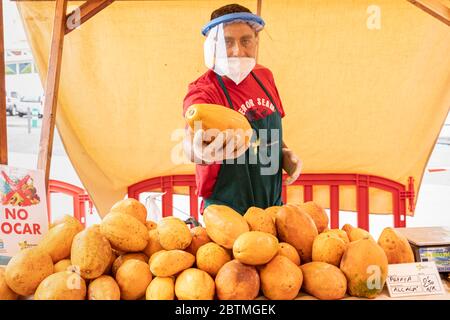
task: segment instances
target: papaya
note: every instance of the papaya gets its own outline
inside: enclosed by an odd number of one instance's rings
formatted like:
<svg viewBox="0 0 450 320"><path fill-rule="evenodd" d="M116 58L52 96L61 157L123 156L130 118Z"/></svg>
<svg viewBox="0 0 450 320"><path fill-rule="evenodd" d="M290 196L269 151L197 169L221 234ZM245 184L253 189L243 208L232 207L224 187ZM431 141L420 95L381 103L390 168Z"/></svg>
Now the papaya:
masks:
<svg viewBox="0 0 450 320"><path fill-rule="evenodd" d="M217 297L221 300L252 300L257 297L260 289L260 278L258 272L254 266L246 265L235 259L228 262L220 269L215 278L215 282Z"/></svg>
<svg viewBox="0 0 450 320"><path fill-rule="evenodd" d="M45 251L38 247L34 247L30 248L24 249L12 257L5 269L5 280L8 287L21 296L27 296L33 294L40 283L46 278L53 273L54 267L51 256Z"/></svg>
<svg viewBox="0 0 450 320"><path fill-rule="evenodd" d="M244 138L247 144L249 144L252 132L250 124L245 116L231 108L220 105L212 104L193 104L185 111L185 120L194 132L197 128L196 123L205 131L210 130L220 131L233 130Z"/></svg>
<svg viewBox="0 0 450 320"><path fill-rule="evenodd" d="M192 237L192 239L191 244L184 250L194 255L195 256L199 248L205 244L211 242L211 240L209 237L205 228L201 226L198 226L191 229L190 230Z"/></svg>
<svg viewBox="0 0 450 320"><path fill-rule="evenodd" d="M146 207L143 204L137 200L133 198L128 198L123 200L119 201L113 205L110 211L111 212L119 212L125 214L131 215L145 225L146 225L147 213Z"/></svg>
<svg viewBox="0 0 450 320"><path fill-rule="evenodd" d="M112 247L112 253L117 256L118 256L122 255L126 253L125 251L118 250Z"/></svg>
<svg viewBox="0 0 450 320"><path fill-rule="evenodd" d="M135 259L143 262L147 263L149 259L148 256L142 253L127 253L129 254L125 254L121 255L115 259L112 265L111 270L112 275L115 276L117 272L117 271L121 266L124 263L129 260Z"/></svg>
<svg viewBox="0 0 450 320"><path fill-rule="evenodd" d="M229 253L224 248L213 242L209 242L198 249L196 256L196 260L197 268L206 272L214 277L223 265L231 260Z"/></svg>
<svg viewBox="0 0 450 320"><path fill-rule="evenodd" d="M168 251L163 249L161 250L156 252L152 255L148 261L148 264L151 265L152 261L160 254L164 252L166 252Z"/></svg>
<svg viewBox="0 0 450 320"><path fill-rule="evenodd" d="M80 222L79 220L68 214L66 214L61 218L54 221L49 225L49 229L50 229L57 225L64 223L72 224L76 226L79 231L80 229L80 231L84 229L84 227Z"/></svg>
<svg viewBox="0 0 450 320"><path fill-rule="evenodd" d="M174 300L175 296L175 285L173 277L155 277L147 288L146 291L146 300Z"/></svg>
<svg viewBox="0 0 450 320"><path fill-rule="evenodd" d="M61 260L68 258L70 255L71 250L72 242L76 234L77 234L83 230L82 225L76 220L72 221L73 218L67 218L69 222L63 222L56 225L47 232L44 236L40 242L38 246L48 253L52 258L53 263L56 263Z"/></svg>
<svg viewBox="0 0 450 320"><path fill-rule="evenodd" d="M249 227L245 219L237 212L228 206L220 205L209 205L204 211L203 218L208 236L216 243L228 249L232 248L234 242L238 236L245 232L249 232Z"/></svg>
<svg viewBox="0 0 450 320"><path fill-rule="evenodd" d="M156 228L149 231L148 230L148 235L149 239L147 245L142 251L144 253L149 257L151 257L154 253L158 251L163 250L163 248L160 243L157 229Z"/></svg>
<svg viewBox="0 0 450 320"><path fill-rule="evenodd" d="M93 224L93 225L88 228L88 229L93 230L96 232L101 233L100 229L100 225L98 224Z"/></svg>
<svg viewBox="0 0 450 320"><path fill-rule="evenodd" d="M123 263L117 271L116 276L116 280L118 285L120 289L120 295L121 299L126 300L137 300L141 298L145 295L147 287L151 283L152 277L148 264L139 260L132 259Z"/></svg>
<svg viewBox="0 0 450 320"><path fill-rule="evenodd" d="M388 259L388 264L408 263L412 263L415 261L414 254L410 245L406 237L396 230L390 227L386 227L382 232L378 240L378 243L385 253Z"/></svg>
<svg viewBox="0 0 450 320"><path fill-rule="evenodd" d="M149 220L146 221L146 226L149 231L155 229L156 229L157 225L157 223L153 221Z"/></svg>
<svg viewBox="0 0 450 320"><path fill-rule="evenodd" d="M79 274L72 272L64 271L52 274L43 280L38 286L34 295L34 300L84 300L86 296L86 285L85 281Z"/></svg>
<svg viewBox="0 0 450 320"><path fill-rule="evenodd" d="M100 226L101 234L107 238L114 249L116 249L127 252L137 252L142 250L147 246L149 238L149 232L144 224L132 216L118 212L114 212L106 215L103 219Z"/></svg>
<svg viewBox="0 0 450 320"><path fill-rule="evenodd" d="M195 256L187 252L180 250L171 250L167 251L157 252L155 257L151 256L150 268L151 272L156 276L163 277L172 276L184 270L190 268L194 264L195 260Z"/></svg>
<svg viewBox="0 0 450 320"><path fill-rule="evenodd" d="M343 240L345 244L348 244L350 241L347 234L344 230L338 229L329 229L325 231L322 233L327 233L336 235L338 237L342 240Z"/></svg>
<svg viewBox="0 0 450 320"><path fill-rule="evenodd" d="M313 201L307 201L309 202L302 203L298 205L300 209L301 209L310 216L313 220L317 228L318 232L318 233L322 233L327 227L328 229L329 220L328 216L325 211L323 207L320 206L320 205Z"/></svg>
<svg viewBox="0 0 450 320"><path fill-rule="evenodd" d="M175 293L176 297L180 300L213 300L215 291L215 284L213 278L206 272L202 270L194 268L190 268L181 272L181 273L177 278L175 284Z"/></svg>
<svg viewBox="0 0 450 320"><path fill-rule="evenodd" d="M290 205L285 205L277 212L276 223L278 238L283 242L287 242L296 248L299 253L302 263L310 262L312 259L312 248L313 242L318 233L317 228L312 218L306 213L296 206Z"/></svg>
<svg viewBox="0 0 450 320"><path fill-rule="evenodd" d="M185 222L178 218L174 217L168 217L161 220L158 224L156 229L158 233L158 237L160 245L166 250L183 250L189 246L192 240L192 236L188 226L187 226Z"/></svg>
<svg viewBox="0 0 450 320"><path fill-rule="evenodd" d="M301 264L301 260L299 255L297 251L293 246L289 244L284 242L280 242L279 244L279 248L277 254L277 255L281 255L286 257L288 258L297 265L299 265Z"/></svg>
<svg viewBox="0 0 450 320"><path fill-rule="evenodd" d="M75 269L73 269L72 264L70 259L65 259L61 260L54 265L54 273L71 270L75 271Z"/></svg>
<svg viewBox="0 0 450 320"><path fill-rule="evenodd" d="M272 217L274 223L275 223L276 217L277 212L283 207L281 206L272 206L267 208L266 207L265 212L268 214Z"/></svg>
<svg viewBox="0 0 450 320"><path fill-rule="evenodd" d="M277 253L279 248L278 243L278 239L274 236L272 234L258 231L250 231L242 234L235 240L233 247L233 256L238 260L243 263L251 265L261 265L270 261Z"/></svg>
<svg viewBox="0 0 450 320"><path fill-rule="evenodd" d="M85 279L94 279L102 275L110 263L112 252L109 241L100 233L94 229L89 228L76 235L73 241L71 251L71 261L73 265L79 268L81 276Z"/></svg>
<svg viewBox="0 0 450 320"><path fill-rule="evenodd" d="M365 238L363 239L354 241L348 244L341 261L340 268L346 276L348 290L350 295L358 297L373 298L380 294L384 286L387 275L388 267L388 260L384 251L372 238Z"/></svg>
<svg viewBox="0 0 450 320"><path fill-rule="evenodd" d="M114 262L117 258L116 252L113 250L111 250L111 257L109 262L103 274L104 275L110 275L112 271L112 267Z"/></svg>
<svg viewBox="0 0 450 320"><path fill-rule="evenodd" d="M297 297L303 282L303 277L301 269L298 266L285 256L277 255L271 261L261 268L260 273L262 290L265 297L271 300L291 300Z"/></svg>
<svg viewBox="0 0 450 320"><path fill-rule="evenodd" d="M351 242L366 238L370 238L373 239L373 238L370 234L370 233L365 230L361 228L356 228L349 224L345 224L342 229L343 230L347 233L350 242Z"/></svg>
<svg viewBox="0 0 450 320"><path fill-rule="evenodd" d="M347 288L347 280L343 272L337 267L324 262L311 262L300 266L303 274L303 279L302 290L315 297L322 300L334 300L341 299L345 296Z"/></svg>
<svg viewBox="0 0 450 320"><path fill-rule="evenodd" d="M277 235L276 231L276 227L271 215L264 210L260 208L254 207L250 207L244 215L244 218L247 222L249 226L251 231L259 231L269 233L276 237Z"/></svg>
<svg viewBox="0 0 450 320"><path fill-rule="evenodd" d="M332 233L321 233L314 239L312 251L312 260L315 261L328 263L339 267L342 256L345 252L346 246L345 242L338 236Z"/></svg>
<svg viewBox="0 0 450 320"><path fill-rule="evenodd" d="M19 295L9 288L5 280L5 270L2 268L0 268L0 300L17 300Z"/></svg>
<svg viewBox="0 0 450 320"><path fill-rule="evenodd" d="M89 283L88 290L88 300L120 300L120 289L116 281L111 276L103 275Z"/></svg>

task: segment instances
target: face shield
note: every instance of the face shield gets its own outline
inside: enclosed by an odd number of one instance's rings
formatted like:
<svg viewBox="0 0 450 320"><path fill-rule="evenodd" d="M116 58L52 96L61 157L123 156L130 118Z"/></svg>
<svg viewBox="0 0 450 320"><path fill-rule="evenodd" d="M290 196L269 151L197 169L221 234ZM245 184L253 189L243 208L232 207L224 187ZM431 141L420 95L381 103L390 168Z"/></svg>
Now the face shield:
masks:
<svg viewBox="0 0 450 320"><path fill-rule="evenodd" d="M259 17L250 13L234 13L219 17L209 22L202 30L202 34L206 36L204 44L204 55L205 65L219 75L228 77L237 84L244 80L252 70L256 63L257 38L255 34L264 28L264 21ZM226 30L225 27L229 25L234 25Z"/></svg>

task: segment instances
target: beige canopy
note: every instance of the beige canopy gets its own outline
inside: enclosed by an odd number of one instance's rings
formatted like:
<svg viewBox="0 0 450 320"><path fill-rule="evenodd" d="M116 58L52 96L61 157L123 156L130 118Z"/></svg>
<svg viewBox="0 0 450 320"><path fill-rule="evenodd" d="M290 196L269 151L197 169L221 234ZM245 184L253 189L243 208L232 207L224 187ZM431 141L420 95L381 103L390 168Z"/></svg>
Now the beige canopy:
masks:
<svg viewBox="0 0 450 320"><path fill-rule="evenodd" d="M260 13L267 23L261 34L258 61L272 70L287 114L283 121L285 141L304 161L304 173L357 173L377 175L405 184L413 176L417 193L429 157L450 107L450 27L405 0L365 1L304 0L300 1L260 1ZM199 30L209 19L211 11L229 1L116 1L65 37L58 104L57 125L65 147L74 167L101 214L106 214L112 203L125 196L129 185L156 176L193 173L193 165L180 163L183 126L182 103L188 84L206 71L203 62L203 37ZM42 80L47 74L55 2L51 1L17 2ZM390 201L384 193L371 190L370 213L391 213ZM354 193L344 191L341 195L341 207L354 210ZM238 1L256 13L259 1ZM83 2L70 2L68 12Z"/></svg>

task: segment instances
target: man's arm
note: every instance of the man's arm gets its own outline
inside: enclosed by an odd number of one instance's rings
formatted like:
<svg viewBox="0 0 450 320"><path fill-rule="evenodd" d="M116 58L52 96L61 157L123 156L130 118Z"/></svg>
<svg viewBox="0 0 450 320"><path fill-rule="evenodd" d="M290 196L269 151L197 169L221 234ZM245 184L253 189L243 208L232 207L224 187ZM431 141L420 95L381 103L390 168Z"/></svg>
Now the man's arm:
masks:
<svg viewBox="0 0 450 320"><path fill-rule="evenodd" d="M188 126L187 126L185 130L185 137L183 141L183 147L186 157L192 162L198 164L205 164L205 162L195 156L193 145L194 134L192 129Z"/></svg>

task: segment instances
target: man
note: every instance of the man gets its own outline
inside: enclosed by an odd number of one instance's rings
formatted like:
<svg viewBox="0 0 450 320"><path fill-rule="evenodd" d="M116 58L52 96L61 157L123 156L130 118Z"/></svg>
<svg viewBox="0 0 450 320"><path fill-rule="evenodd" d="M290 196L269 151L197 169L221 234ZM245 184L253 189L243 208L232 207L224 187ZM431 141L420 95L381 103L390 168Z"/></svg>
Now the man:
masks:
<svg viewBox="0 0 450 320"><path fill-rule="evenodd" d="M211 140L204 130L194 131L188 127L184 141L185 152L189 159L196 163L196 179L198 195L203 197L202 210L212 204L227 205L243 215L252 206L263 208L282 204L281 198L282 184L282 168L290 177L284 182L289 185L298 178L301 170L301 161L286 145L282 139L282 124L281 119L285 113L271 71L263 66L256 64L256 58L259 38L258 33L264 28L264 21L245 7L235 4L221 7L212 13L210 22L203 28L202 33L207 37L204 46L205 62L209 70L189 85L189 90L184 100L184 111L193 104L214 104L233 109L246 117L254 131L250 148L243 147L241 136L224 131ZM221 152L230 149L231 153Z"/></svg>

